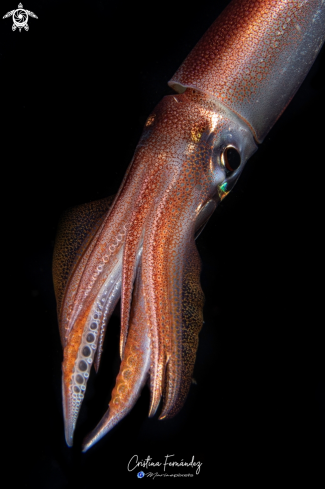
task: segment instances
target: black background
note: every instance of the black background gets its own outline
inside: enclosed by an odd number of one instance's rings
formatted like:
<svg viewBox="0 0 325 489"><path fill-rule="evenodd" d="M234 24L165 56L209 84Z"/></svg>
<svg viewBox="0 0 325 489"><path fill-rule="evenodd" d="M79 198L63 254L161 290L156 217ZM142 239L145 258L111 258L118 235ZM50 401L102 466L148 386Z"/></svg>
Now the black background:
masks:
<svg viewBox="0 0 325 489"><path fill-rule="evenodd" d="M103 363L98 376L92 375L77 427L73 450L65 447L60 384L62 353L59 338L51 273L51 260L58 218L66 208L115 193L129 164L146 118L166 92L166 83L228 1L201 0L199 4L138 2L129 4L95 0L91 1L25 0L23 5L39 17L29 19L29 32L11 32L11 18L0 21L1 103L1 159L2 217L3 349L6 353L2 374L3 438L6 448L9 475L14 487L16 479L25 488L108 487L112 484L137 481L136 471L127 472L127 463L133 454L163 462L165 454L175 454L175 460L190 460L193 455L204 464L195 482L211 480L223 488L239 477L243 481L267 481L282 469L288 478L306 469L322 467L325 451L324 344L320 341L324 322L322 311L323 207L324 125L321 106L324 101L324 49L293 101L247 166L233 191L218 208L197 243L202 260L202 284L206 299L203 327L191 391L183 411L171 421L148 420L149 395L146 388L131 414L86 455L80 453L80 443L87 432L94 427L106 409L118 366L119 317L117 312L109 325ZM14 0L1 2L1 16L17 7ZM176 482L186 485L191 481L183 479Z"/></svg>

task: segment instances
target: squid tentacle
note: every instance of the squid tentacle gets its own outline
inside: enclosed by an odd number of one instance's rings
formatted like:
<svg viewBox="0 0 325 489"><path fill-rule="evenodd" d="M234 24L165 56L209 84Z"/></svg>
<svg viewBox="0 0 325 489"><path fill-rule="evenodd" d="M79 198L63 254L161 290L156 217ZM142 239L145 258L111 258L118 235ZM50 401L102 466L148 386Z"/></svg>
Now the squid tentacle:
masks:
<svg viewBox="0 0 325 489"><path fill-rule="evenodd" d="M147 379L149 374L151 348L148 333L148 323L145 309L143 293L143 287L141 275L141 263L138 268L135 285L134 296L136 306L133 309L131 314L129 331L124 351L124 355L112 394L110 403L107 411L99 423L89 435L85 439L83 445L83 451L87 450L100 439L118 423L132 408L136 402Z"/></svg>

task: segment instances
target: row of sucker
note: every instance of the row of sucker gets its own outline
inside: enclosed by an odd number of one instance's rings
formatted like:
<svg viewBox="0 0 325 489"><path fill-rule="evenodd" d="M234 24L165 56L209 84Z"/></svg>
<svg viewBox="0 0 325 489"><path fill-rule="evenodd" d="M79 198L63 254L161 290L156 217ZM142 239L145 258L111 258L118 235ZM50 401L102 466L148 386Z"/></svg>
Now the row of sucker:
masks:
<svg viewBox="0 0 325 489"><path fill-rule="evenodd" d="M121 294L121 275L114 284L113 289L109 298L105 305L104 313L103 313L100 325L98 337L98 344L94 364L96 371L98 371L102 353L103 351L103 345L108 321L117 304Z"/></svg>
<svg viewBox="0 0 325 489"><path fill-rule="evenodd" d="M124 356L121 362L119 373L116 379L116 384L113 390L108 410L102 419L96 427L87 437L83 446L83 451L85 451L103 436L111 429L131 410L139 396L144 385L148 377L150 362L150 341L148 333L149 324L146 315L143 294L143 287L141 275L141 264L137 268L137 275L135 285L134 296L135 304L131 311L129 332L125 347Z"/></svg>
<svg viewBox="0 0 325 489"><path fill-rule="evenodd" d="M107 242L105 253L102 257L101 261L98 265L89 282L85 291L85 297L89 295L92 291L93 286L95 282L98 277L105 269L105 264L109 262L111 258L115 256L117 251L121 245L125 237L128 227L127 225L123 225L122 229L120 229L118 233L112 238L108 244Z"/></svg>
<svg viewBox="0 0 325 489"><path fill-rule="evenodd" d="M107 323L120 297L121 285L122 249L119 254L118 260L110 276L106 281L90 314L83 331L74 366L72 370L71 380L69 386L68 400L69 404L69 420L66 420L73 425L72 430L74 430L79 412L84 396L92 364L95 362L95 368L98 370Z"/></svg>
<svg viewBox="0 0 325 489"><path fill-rule="evenodd" d="M71 379L70 388L71 409L70 414L73 420L74 428L75 426L78 415L84 396L88 379L89 378L91 366L94 360L100 334L100 329L102 312L106 297L104 296L96 303L96 307L93 314L84 330L81 341Z"/></svg>
<svg viewBox="0 0 325 489"><path fill-rule="evenodd" d="M156 195L158 188L162 185L160 172L158 172L159 164L155 163L148 177L145 179L141 193L135 205L130 221L130 228L125 241L123 260L123 275L121 321L120 348L120 355L122 359L127 334L131 304L133 285L136 274L136 267L135 265L136 255L143 238L143 234L148 214Z"/></svg>

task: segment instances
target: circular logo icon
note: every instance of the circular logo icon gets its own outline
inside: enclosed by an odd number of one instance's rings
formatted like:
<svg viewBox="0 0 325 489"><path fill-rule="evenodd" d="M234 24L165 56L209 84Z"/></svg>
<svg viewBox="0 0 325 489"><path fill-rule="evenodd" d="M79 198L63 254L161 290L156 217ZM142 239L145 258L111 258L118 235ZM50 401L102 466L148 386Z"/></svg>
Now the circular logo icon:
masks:
<svg viewBox="0 0 325 489"><path fill-rule="evenodd" d="M28 21L28 15L25 9L16 9L13 15L13 21L16 26L16 27L20 28L25 27Z"/></svg>
<svg viewBox="0 0 325 489"><path fill-rule="evenodd" d="M139 478L143 478L145 474L143 473L145 472L141 471L137 473L137 477Z"/></svg>

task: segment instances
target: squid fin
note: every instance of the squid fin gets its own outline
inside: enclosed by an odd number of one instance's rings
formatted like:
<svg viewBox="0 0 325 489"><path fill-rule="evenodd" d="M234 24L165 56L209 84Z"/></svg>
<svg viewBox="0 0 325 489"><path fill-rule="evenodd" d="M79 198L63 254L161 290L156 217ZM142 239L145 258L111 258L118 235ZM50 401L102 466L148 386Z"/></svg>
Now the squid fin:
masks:
<svg viewBox="0 0 325 489"><path fill-rule="evenodd" d="M69 209L64 213L60 221L55 244L53 258L53 278L58 314L60 314L65 288L69 278L77 264L84 251L102 223L105 216L112 204L115 196L114 195L107 198L80 205Z"/></svg>
<svg viewBox="0 0 325 489"><path fill-rule="evenodd" d="M182 292L182 327L181 350L181 361L179 389L176 393L172 394L173 378L169 363L167 365L166 379L164 396L164 405L159 419L170 418L177 414L182 407L185 401L192 382L193 371L199 340L198 336L203 324L203 315L204 295L201 287L200 280L201 263L199 255L193 240L188 249L187 256L185 262Z"/></svg>

